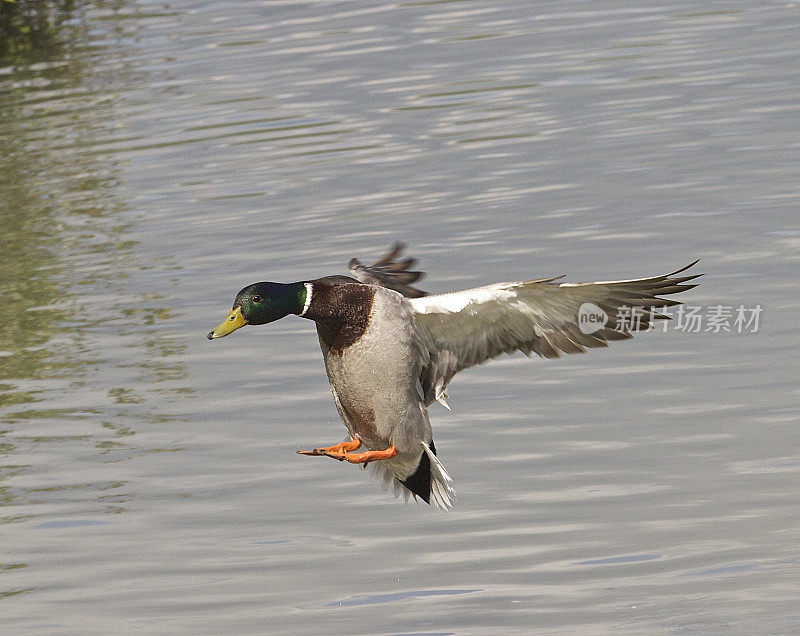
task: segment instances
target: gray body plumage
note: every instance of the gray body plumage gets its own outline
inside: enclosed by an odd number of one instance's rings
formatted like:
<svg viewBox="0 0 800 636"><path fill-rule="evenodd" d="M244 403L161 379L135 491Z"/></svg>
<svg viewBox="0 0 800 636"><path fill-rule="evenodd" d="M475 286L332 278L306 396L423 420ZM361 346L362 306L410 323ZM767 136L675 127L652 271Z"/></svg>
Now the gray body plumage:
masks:
<svg viewBox="0 0 800 636"><path fill-rule="evenodd" d="M417 381L422 371L422 358L419 347L419 339L412 309L400 293L381 287L375 287L366 328L358 340L341 351L332 351L321 335L320 342L326 369L337 408L351 436L360 439L369 450L382 450L394 445L399 455L381 462L399 479L404 480L416 471L423 451L420 441L430 445L432 436L427 410L417 389Z"/></svg>

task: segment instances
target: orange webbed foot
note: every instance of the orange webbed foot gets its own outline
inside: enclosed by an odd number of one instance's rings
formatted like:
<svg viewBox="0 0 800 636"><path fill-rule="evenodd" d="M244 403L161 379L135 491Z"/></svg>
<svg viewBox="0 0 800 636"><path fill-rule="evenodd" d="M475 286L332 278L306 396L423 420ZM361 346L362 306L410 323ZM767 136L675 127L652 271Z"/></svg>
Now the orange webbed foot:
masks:
<svg viewBox="0 0 800 636"><path fill-rule="evenodd" d="M361 442L358 438L353 438L348 442L344 442L328 447L317 448L311 451L297 451L297 453L309 456L330 456L329 453L346 453L357 449L361 446Z"/></svg>
<svg viewBox="0 0 800 636"><path fill-rule="evenodd" d="M366 464L372 461L390 459L398 454L397 448L393 445L384 450L372 450L360 453L351 453L335 451L328 451L323 454L338 460L356 464Z"/></svg>

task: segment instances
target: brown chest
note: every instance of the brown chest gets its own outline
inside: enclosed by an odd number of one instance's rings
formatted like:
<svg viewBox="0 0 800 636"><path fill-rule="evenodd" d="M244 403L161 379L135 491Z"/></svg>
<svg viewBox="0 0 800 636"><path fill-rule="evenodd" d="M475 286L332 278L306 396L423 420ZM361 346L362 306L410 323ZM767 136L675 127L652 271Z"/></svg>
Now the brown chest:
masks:
<svg viewBox="0 0 800 636"><path fill-rule="evenodd" d="M367 328L375 291L371 286L354 283L336 284L332 285L316 282L313 287L312 299L305 316L315 321L320 339L329 349L332 355L341 355L344 350L357 342L363 335Z"/></svg>

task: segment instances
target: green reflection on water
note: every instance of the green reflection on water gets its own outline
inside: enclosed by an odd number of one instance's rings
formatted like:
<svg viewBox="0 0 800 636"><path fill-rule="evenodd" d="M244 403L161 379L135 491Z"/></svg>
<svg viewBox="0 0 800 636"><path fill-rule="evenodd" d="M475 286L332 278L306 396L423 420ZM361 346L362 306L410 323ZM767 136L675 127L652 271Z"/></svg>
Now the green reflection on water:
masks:
<svg viewBox="0 0 800 636"><path fill-rule="evenodd" d="M53 29L46 47L16 46L12 58L0 56L0 145L0 420L0 506L16 506L19 513L0 516L0 524L28 522L32 517L30 505L65 502L85 514L125 512L128 484L109 470L107 482L88 483L80 476L88 463L92 470L143 454L182 449L165 447L164 438L132 444L144 425L162 428L176 419L164 411L164 403L193 392L180 384L188 375L181 357L184 348L163 326L177 317L162 296L131 293L125 287L132 272L154 267L138 260L137 244L126 236L125 203L119 199L117 166L101 148L120 135L115 102L131 80L125 51L109 44L122 30L110 13L103 28L116 35L106 41L78 17L68 27ZM28 488L29 480L41 485Z"/></svg>
<svg viewBox="0 0 800 636"><path fill-rule="evenodd" d="M4 61L16 64L24 64L51 58L63 49L63 40L60 25L69 18L75 4L73 0L2 0L0 4L0 62Z"/></svg>
<svg viewBox="0 0 800 636"><path fill-rule="evenodd" d="M15 93L2 92L0 96L0 110L7 114L0 122L0 135L4 141L0 148L0 225L2 241L3 262L0 271L0 326L0 379L17 378L39 378L57 365L52 359L51 350L45 346L57 330L58 323L65 318L65 311L53 305L61 299L60 286L52 280L59 267L54 252L58 247L52 208L30 183L39 175L38 157L26 150L14 117L19 117L20 108L14 102ZM28 392L16 393L9 391L12 384L3 383L0 404L28 402L35 398Z"/></svg>
<svg viewBox="0 0 800 636"><path fill-rule="evenodd" d="M61 279L64 269L58 255L66 249L57 213L65 184L62 174L81 168L71 163L72 158L53 150L48 128L49 112L62 109L57 100L42 102L39 92L56 89L74 90L82 81L82 67L74 51L74 38L84 32L78 24L64 30L59 25L69 17L69 3L22 2L13 8L4 7L0 18L6 39L0 53L0 64L10 65L0 84L0 180L0 238L3 258L0 273L0 379L5 381L0 388L0 407L38 401L37 392L29 389L16 390L19 380L38 380L67 372L76 363L63 353L63 338L55 339L63 329L70 310Z"/></svg>

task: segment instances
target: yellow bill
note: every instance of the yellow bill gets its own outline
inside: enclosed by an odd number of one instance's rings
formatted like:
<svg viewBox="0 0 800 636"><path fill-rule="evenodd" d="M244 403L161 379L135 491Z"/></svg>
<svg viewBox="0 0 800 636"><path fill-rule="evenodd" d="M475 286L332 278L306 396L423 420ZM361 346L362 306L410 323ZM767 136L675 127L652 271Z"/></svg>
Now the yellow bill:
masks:
<svg viewBox="0 0 800 636"><path fill-rule="evenodd" d="M235 307L227 318L206 336L209 340L217 338L223 337L242 327L247 324L240 307Z"/></svg>

